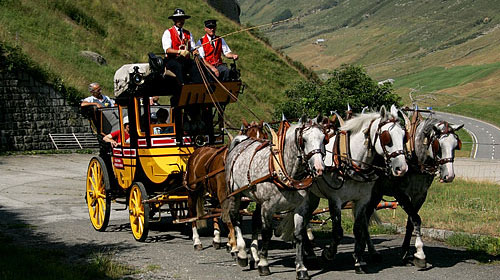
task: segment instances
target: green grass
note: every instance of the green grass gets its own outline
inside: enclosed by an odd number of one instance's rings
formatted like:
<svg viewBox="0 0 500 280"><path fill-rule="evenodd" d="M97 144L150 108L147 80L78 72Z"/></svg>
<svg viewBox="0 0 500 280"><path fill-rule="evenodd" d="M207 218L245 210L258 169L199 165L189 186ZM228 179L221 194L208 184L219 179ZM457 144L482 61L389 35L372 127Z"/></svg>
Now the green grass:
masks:
<svg viewBox="0 0 500 280"><path fill-rule="evenodd" d="M500 237L479 236L475 236L467 234L459 233L460 234L455 234L447 238L446 242L451 245L454 246L466 247L468 251L477 252L485 252L490 255L496 256L500 256Z"/></svg>
<svg viewBox="0 0 500 280"><path fill-rule="evenodd" d="M279 48L290 57L313 69L319 74L329 72L345 63L365 66L369 74L379 81L389 78L395 79L398 92L409 105L407 95L410 88L418 88L424 95L430 92L441 91L433 94L436 100L428 99L419 106L428 106L485 120L500 126L500 118L496 113L500 105L500 84L497 73L500 66L500 56L497 48L500 31L494 28L500 23L500 7L494 0L460 1L401 1L397 0L379 1L362 0L356 1L335 1L338 5L324 6L334 2L322 0L301 3L291 0L241 0L241 23L264 24L286 9L290 9L294 17L301 16L300 21L294 21L262 30L274 47ZM326 40L320 45L313 44L319 37Z"/></svg>
<svg viewBox="0 0 500 280"><path fill-rule="evenodd" d="M91 82L97 81L103 86L105 95L112 95L114 73L123 64L138 62L147 62L147 52L162 53L161 38L164 30L174 24L167 17L178 7L182 7L192 18L187 21L185 27L192 32L196 40L203 35L203 21L209 18L218 19L218 34L223 35L241 29L239 25L229 20L208 6L207 2L183 1L178 0L158 2L153 0L128 2L119 4L112 1L86 1L82 0L72 1L62 0L46 1L24 0L20 1L4 0L0 6L0 44L4 43L10 46L19 47L43 72L47 72L49 77L57 77L58 82L50 81L58 88L62 86L75 89L79 98L87 95L87 85ZM238 63L246 87L240 101L252 109L261 119L270 120L273 114L274 105L284 98L283 94L285 87L305 78L273 50L245 31L225 38L232 50L240 55ZM230 121L236 125L240 122L241 117L245 117L249 120L256 119L238 103L228 106L227 110ZM85 50L93 51L102 55L107 60L107 65L99 65L80 56L79 53Z"/></svg>
<svg viewBox="0 0 500 280"><path fill-rule="evenodd" d="M423 227L442 229L473 234L478 234L496 237L500 237L500 207L498 203L500 200L500 189L497 184L482 182L471 181L455 178L454 182L444 184L435 179L428 193L427 199L419 213L422 218L422 223ZM395 213L395 217L393 217L393 213L389 211L377 211L384 222L389 222L401 226L405 226L407 216L401 208L398 208Z"/></svg>
<svg viewBox="0 0 500 280"><path fill-rule="evenodd" d="M455 157L463 157L467 158L471 156L472 148L472 138L470 134L464 129L461 129L456 132L459 138L462 142L462 149L460 150L456 150L455 153Z"/></svg>
<svg viewBox="0 0 500 280"><path fill-rule="evenodd" d="M440 67L432 67L416 73L397 78L394 84L395 88L420 88L424 92L431 92L466 84L486 77L500 69L500 63L491 63L493 64L474 65L458 66L450 68Z"/></svg>
<svg viewBox="0 0 500 280"><path fill-rule="evenodd" d="M115 262L109 253L98 252L91 255L88 262L84 263L68 263L67 256L63 251L52 249L43 249L31 247L27 247L15 243L9 238L0 233L0 255L2 255L0 263L0 279L7 279L11 280L20 279L72 279L76 280L95 279L118 279L135 272L135 270L128 266Z"/></svg>

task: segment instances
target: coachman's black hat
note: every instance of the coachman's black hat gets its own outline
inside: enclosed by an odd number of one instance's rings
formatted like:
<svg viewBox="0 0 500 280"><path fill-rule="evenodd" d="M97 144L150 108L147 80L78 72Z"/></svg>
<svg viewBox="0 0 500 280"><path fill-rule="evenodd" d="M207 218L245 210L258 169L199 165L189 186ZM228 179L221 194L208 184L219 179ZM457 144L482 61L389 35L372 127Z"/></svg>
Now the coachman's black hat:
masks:
<svg viewBox="0 0 500 280"><path fill-rule="evenodd" d="M217 26L216 21L217 20L210 19L212 20L208 20L204 21L205 27L209 28L213 28Z"/></svg>
<svg viewBox="0 0 500 280"><path fill-rule="evenodd" d="M179 8L178 8L174 10L174 14L173 15L168 17L170 19L176 19L183 18L187 19L191 17L191 16L185 14L184 10L183 10Z"/></svg>

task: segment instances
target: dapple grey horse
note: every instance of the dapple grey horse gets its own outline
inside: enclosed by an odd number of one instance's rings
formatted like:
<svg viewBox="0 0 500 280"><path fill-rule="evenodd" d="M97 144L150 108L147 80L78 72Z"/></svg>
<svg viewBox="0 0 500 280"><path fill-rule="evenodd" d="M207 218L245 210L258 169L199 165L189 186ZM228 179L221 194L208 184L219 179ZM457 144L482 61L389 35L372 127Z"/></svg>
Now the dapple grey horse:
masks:
<svg viewBox="0 0 500 280"><path fill-rule="evenodd" d="M269 243L272 236L272 215L277 212L286 211L293 211L297 205L301 203L306 191L285 189L279 187L270 180L259 180L270 175L270 158L272 154L269 146L262 149L262 141L257 141L239 136L234 139L230 146L230 150L227 155L226 165L226 180L229 191L234 194L223 204L224 211L227 211L235 228L237 240L237 252L238 263L242 266L247 266L248 260L245 244L240 227L239 210L240 199L242 195L250 198L261 206L262 233L262 248L257 260L259 272L262 276L270 274L269 265L267 260ZM298 124L291 124L285 134L283 150L283 169L292 179L301 180L308 176L316 177L321 176L324 169L323 159L325 148L325 137L322 126L315 122L302 118ZM256 250L256 244L252 244L252 250Z"/></svg>
<svg viewBox="0 0 500 280"><path fill-rule="evenodd" d="M383 159L378 169L389 168L392 175L397 176L403 176L408 168L404 154L404 145L405 131L399 124L396 107L392 106L390 114L383 106L379 113L361 114L349 120L339 129L350 133L349 143L350 157L347 161L352 167L357 166L356 171L349 173L347 169L342 179L338 179L338 171L325 172L325 178L317 180L308 190L302 204L296 209L294 217L295 228L294 235L296 243L296 265L297 279L309 279L308 273L303 261L304 249L303 241L304 231L313 211L317 208L320 198L328 199L330 213L332 220L332 232L333 238L329 248L323 249L323 257L332 260L343 236L343 230L341 226L341 208L347 201L353 201L355 205L353 210L355 218L354 224L355 248L353 256L355 260L355 268L357 273L363 273L364 264L362 257L366 241L369 237L368 228L368 221L365 213L370 201L371 190L375 182L376 176L368 176L366 171L373 168L374 160L377 156ZM330 141L326 147L327 155L325 162L327 168L334 165L332 161L332 155L334 151L334 141Z"/></svg>
<svg viewBox="0 0 500 280"><path fill-rule="evenodd" d="M421 219L418 213L426 198L428 190L432 183L435 176L435 172L439 169L440 177L440 182L452 182L455 176L453 167L454 155L454 151L461 148L461 143L455 132L463 127L463 125L454 125L438 119L430 118L420 121L417 125L414 137L414 150L410 156L409 161L409 170L404 176L399 178L383 176L378 179L373 189L372 196L371 206L367 208L367 216L370 217L374 211L374 207L379 203L383 195L387 195L395 197L408 216L405 235L402 247L402 259L404 263L412 261L415 266L422 268L426 267L426 258L423 249L423 244L421 236ZM410 255L410 243L413 231L415 229L416 237L415 243L416 251L413 260ZM368 246L370 253L380 260L380 255L376 252L372 242L368 239ZM403 114L407 124L411 121Z"/></svg>

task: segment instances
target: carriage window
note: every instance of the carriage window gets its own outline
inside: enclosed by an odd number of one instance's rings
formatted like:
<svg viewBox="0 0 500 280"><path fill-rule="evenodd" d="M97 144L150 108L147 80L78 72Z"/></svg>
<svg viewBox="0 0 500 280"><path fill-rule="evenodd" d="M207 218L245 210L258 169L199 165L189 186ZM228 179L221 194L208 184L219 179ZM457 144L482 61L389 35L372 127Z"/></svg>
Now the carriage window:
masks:
<svg viewBox="0 0 500 280"><path fill-rule="evenodd" d="M148 123L149 121L148 116L147 109L143 102L143 97L138 97L140 98L136 98L135 104L136 108L136 115L139 116L138 129L139 127L138 132L139 136L144 137L148 127Z"/></svg>
<svg viewBox="0 0 500 280"><path fill-rule="evenodd" d="M150 106L151 114L151 134L155 135L164 134L175 134L175 126L171 112L171 108L168 106Z"/></svg>
<svg viewBox="0 0 500 280"><path fill-rule="evenodd" d="M127 106L121 106L119 107L120 117L120 137L122 146L130 146L130 137L129 133L130 126L130 122L128 114Z"/></svg>

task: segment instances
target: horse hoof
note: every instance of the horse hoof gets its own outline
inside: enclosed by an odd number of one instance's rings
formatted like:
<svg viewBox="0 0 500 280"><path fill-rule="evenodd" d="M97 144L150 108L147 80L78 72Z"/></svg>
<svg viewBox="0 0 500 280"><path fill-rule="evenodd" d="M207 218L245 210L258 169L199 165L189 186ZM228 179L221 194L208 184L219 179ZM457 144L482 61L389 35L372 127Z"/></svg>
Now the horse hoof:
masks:
<svg viewBox="0 0 500 280"><path fill-rule="evenodd" d="M296 279L299 280L309 280L310 278L307 271L299 271L298 270Z"/></svg>
<svg viewBox="0 0 500 280"><path fill-rule="evenodd" d="M216 243L218 242L213 241L213 243L212 243L214 248L217 250L221 249L222 245L221 247L221 243Z"/></svg>
<svg viewBox="0 0 500 280"><path fill-rule="evenodd" d="M258 266L259 275L262 276L267 276L271 274L270 270L268 266Z"/></svg>
<svg viewBox="0 0 500 280"><path fill-rule="evenodd" d="M203 248L202 244L196 244L198 245L194 245L194 250L197 251L201 251Z"/></svg>
<svg viewBox="0 0 500 280"><path fill-rule="evenodd" d="M424 259L414 258L413 263L416 267L421 268L421 269L426 268L426 260Z"/></svg>
<svg viewBox="0 0 500 280"><path fill-rule="evenodd" d="M248 258L245 258L243 259L239 257L237 257L237 261L238 265L242 267L246 267L248 264Z"/></svg>
<svg viewBox="0 0 500 280"><path fill-rule="evenodd" d="M358 274L366 274L366 273L361 266L356 266L355 269L355 273Z"/></svg>
<svg viewBox="0 0 500 280"><path fill-rule="evenodd" d="M255 265L256 264L254 260L250 260L249 264L249 268L250 270L254 270L256 268Z"/></svg>

